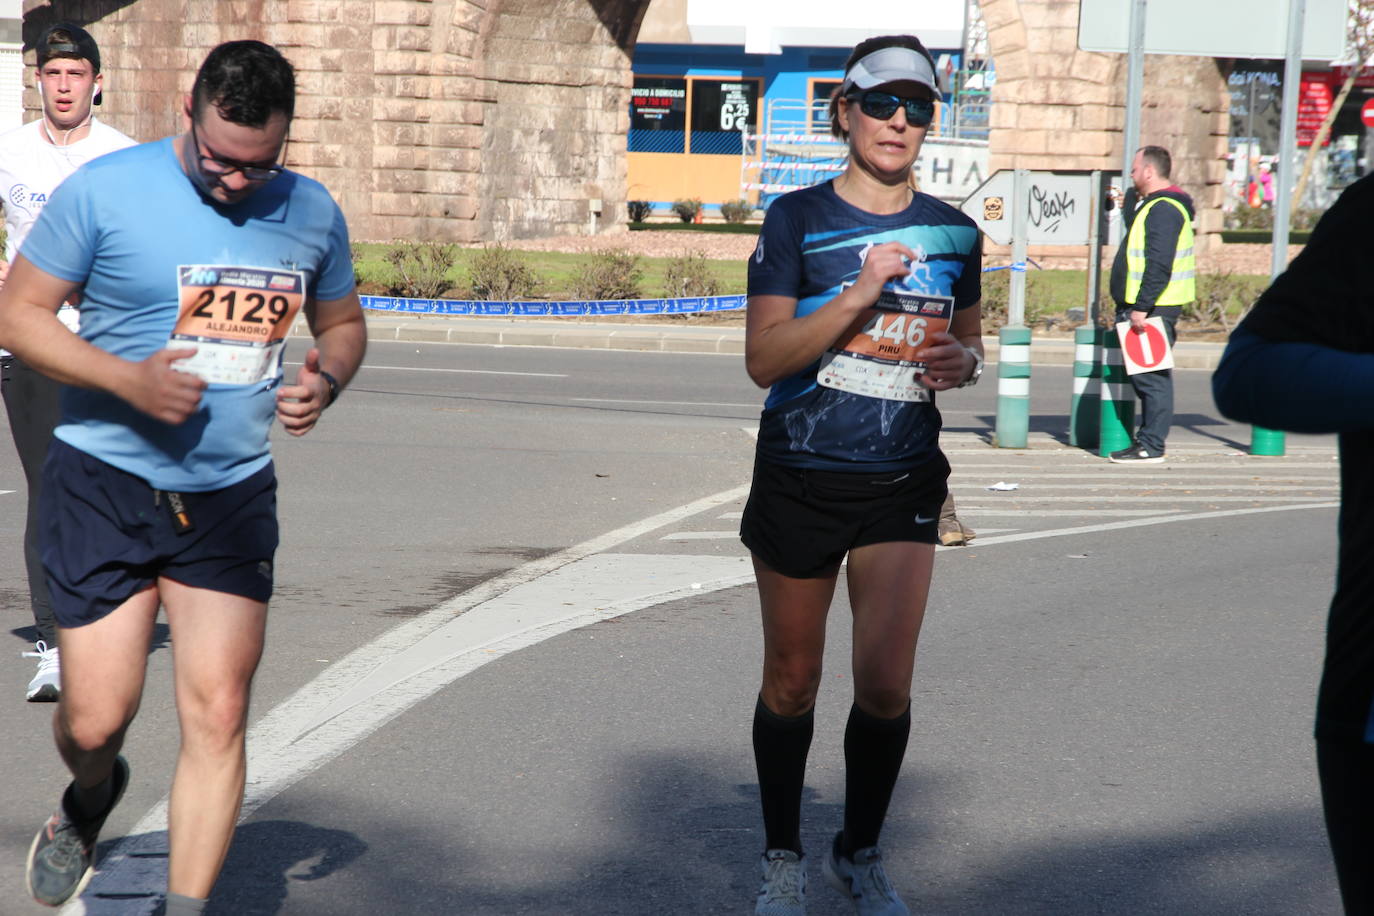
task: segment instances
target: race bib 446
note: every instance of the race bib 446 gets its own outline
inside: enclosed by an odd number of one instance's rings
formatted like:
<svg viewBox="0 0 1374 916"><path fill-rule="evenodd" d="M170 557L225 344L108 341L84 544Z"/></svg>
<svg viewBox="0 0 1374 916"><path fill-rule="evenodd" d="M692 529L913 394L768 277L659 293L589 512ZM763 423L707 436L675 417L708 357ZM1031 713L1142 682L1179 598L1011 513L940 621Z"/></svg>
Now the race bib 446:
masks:
<svg viewBox="0 0 1374 916"><path fill-rule="evenodd" d="M861 313L833 347L823 356L817 382L823 386L873 397L904 401L928 401L931 392L920 382L926 365L915 356L932 334L948 329L953 312L954 298L890 290L884 290L873 306Z"/></svg>
<svg viewBox="0 0 1374 916"><path fill-rule="evenodd" d="M214 265L183 265L178 267L179 315L168 347L194 346L197 351L194 356L177 362L176 369L192 373L213 384L253 384L275 378L280 372L280 356L285 337L305 298L305 272L296 270Z"/></svg>

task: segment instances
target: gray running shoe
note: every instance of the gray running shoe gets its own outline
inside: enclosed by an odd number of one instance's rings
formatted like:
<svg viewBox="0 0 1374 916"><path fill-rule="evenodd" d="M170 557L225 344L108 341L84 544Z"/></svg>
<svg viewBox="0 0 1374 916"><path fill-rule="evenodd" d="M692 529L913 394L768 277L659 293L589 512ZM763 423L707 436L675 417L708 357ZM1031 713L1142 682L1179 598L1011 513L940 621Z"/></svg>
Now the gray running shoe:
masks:
<svg viewBox="0 0 1374 916"><path fill-rule="evenodd" d="M105 811L97 817L86 821L75 821L67 814L72 790L70 784L57 810L40 829L31 846L26 865L26 885L33 898L39 903L55 907L80 894L94 873L94 855L99 832L108 816L118 803L129 781L130 769L125 758L118 756L112 771L111 800Z"/></svg>
<svg viewBox="0 0 1374 916"><path fill-rule="evenodd" d="M55 646L49 648L45 641L40 640L35 643L34 651L21 653L21 657L38 659L37 673L28 684L26 698L28 702L56 702L60 696L60 666L59 649Z"/></svg>
<svg viewBox="0 0 1374 916"><path fill-rule="evenodd" d="M771 849L766 851L761 860L762 883L757 896L755 916L804 916L806 879L804 857L791 850L781 849Z"/></svg>
<svg viewBox="0 0 1374 916"><path fill-rule="evenodd" d="M831 850L824 860L822 870L829 884L850 899L856 913L862 916L910 916L910 911L897 895L887 878L882 863L882 854L877 846L855 850L852 859L838 855L840 835L837 834Z"/></svg>

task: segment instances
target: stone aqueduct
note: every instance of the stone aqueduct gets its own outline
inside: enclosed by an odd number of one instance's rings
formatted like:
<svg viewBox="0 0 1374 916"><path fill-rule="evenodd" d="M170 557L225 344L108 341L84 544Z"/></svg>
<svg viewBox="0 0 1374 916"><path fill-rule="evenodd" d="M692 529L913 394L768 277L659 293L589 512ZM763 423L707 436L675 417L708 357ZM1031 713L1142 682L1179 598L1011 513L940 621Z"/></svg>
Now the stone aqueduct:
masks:
<svg viewBox="0 0 1374 916"><path fill-rule="evenodd" d="M51 20L66 19L86 25L102 46L108 92L101 116L141 141L179 131L181 100L205 51L223 40L253 36L282 48L299 70L300 95L289 154L290 165L325 182L342 204L357 239L416 238L471 242L622 229L624 217L630 61L646 0L25 0L26 47ZM1011 167L1078 169L1119 168L1124 80L1122 57L1076 50L1077 0L979 0L999 74L993 96L992 169ZM1142 137L1175 150L1177 177L1198 200L1204 235L1217 230L1228 121L1224 63L1202 58L1148 58ZM36 109L37 97L30 89L25 104Z"/></svg>

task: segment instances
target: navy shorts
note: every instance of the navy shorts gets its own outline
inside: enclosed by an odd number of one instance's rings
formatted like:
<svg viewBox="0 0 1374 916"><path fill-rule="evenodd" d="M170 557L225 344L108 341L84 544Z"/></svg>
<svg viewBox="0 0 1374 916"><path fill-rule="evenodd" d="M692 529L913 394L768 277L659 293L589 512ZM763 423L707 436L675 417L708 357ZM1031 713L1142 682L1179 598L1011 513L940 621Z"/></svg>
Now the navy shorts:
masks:
<svg viewBox="0 0 1374 916"><path fill-rule="evenodd" d="M271 463L244 480L219 490L193 493L173 493L153 489L145 480L116 468L55 438L46 459L40 507L40 546L58 626L77 628L101 619L162 576L182 584L267 602L273 587L273 560L278 541L275 471Z"/></svg>
<svg viewBox="0 0 1374 916"><path fill-rule="evenodd" d="M946 494L950 467L943 454L922 465L896 472L839 472L788 467L760 459L756 460L751 491L741 520L741 541L768 567L791 578L820 578L834 575L849 549L882 542L936 543L939 514Z"/></svg>

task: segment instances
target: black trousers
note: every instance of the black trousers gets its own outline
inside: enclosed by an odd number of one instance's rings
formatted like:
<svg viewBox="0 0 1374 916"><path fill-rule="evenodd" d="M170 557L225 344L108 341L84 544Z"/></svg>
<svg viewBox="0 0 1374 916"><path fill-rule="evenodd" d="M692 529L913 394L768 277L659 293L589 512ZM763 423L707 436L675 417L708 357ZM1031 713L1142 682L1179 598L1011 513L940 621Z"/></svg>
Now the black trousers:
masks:
<svg viewBox="0 0 1374 916"><path fill-rule="evenodd" d="M1131 384L1141 404L1141 415L1138 430L1134 438L1135 443L1154 454L1164 454L1166 441L1172 422L1174 403L1172 370L1165 370L1141 373L1130 376ZM1175 344L1177 315L1167 314L1178 309L1168 309L1155 313L1162 319L1170 347ZM1118 322L1129 320L1131 307L1119 308L1116 318Z"/></svg>
<svg viewBox="0 0 1374 916"><path fill-rule="evenodd" d="M55 622L38 544L38 518L43 466L60 414L60 384L29 367L16 357L6 356L0 362L0 393L3 397L11 432L27 484L27 512L24 545L25 559L33 617L41 638L51 646L56 646Z"/></svg>

